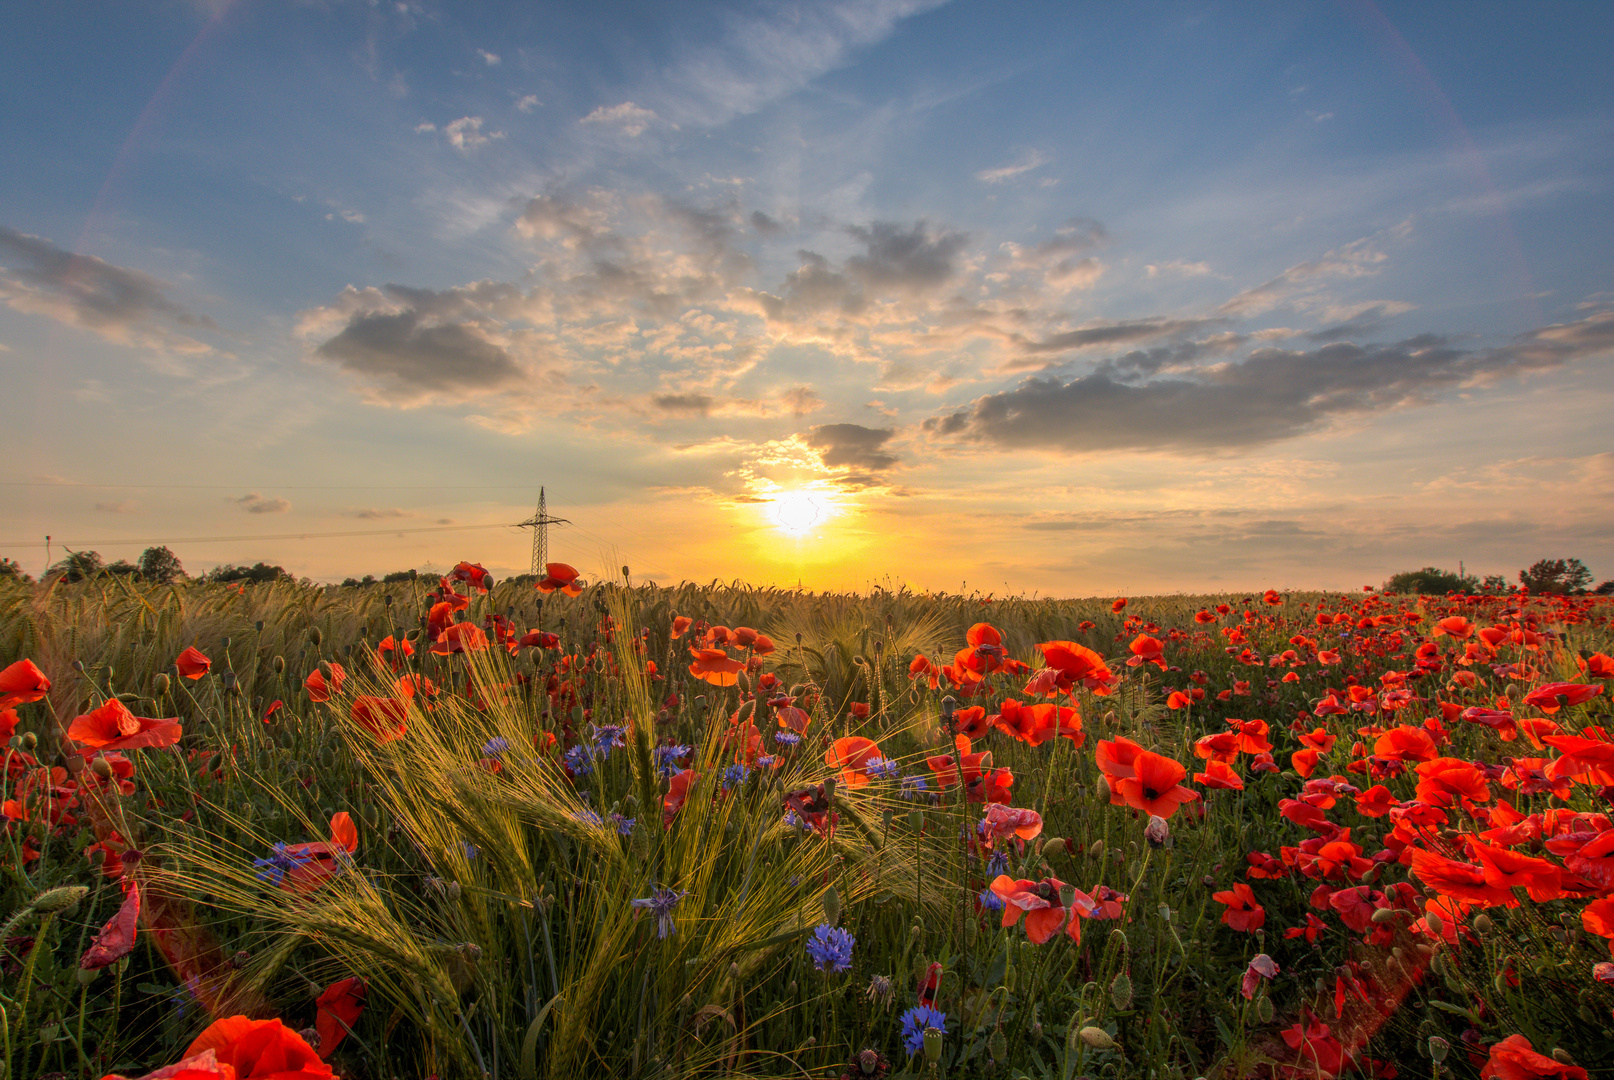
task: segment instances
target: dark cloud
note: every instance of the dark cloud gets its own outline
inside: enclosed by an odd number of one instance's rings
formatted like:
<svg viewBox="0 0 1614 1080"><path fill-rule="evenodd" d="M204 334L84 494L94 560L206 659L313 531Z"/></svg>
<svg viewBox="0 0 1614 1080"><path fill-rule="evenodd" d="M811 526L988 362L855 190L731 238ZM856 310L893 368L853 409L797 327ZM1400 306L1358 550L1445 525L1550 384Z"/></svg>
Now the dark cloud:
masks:
<svg viewBox="0 0 1614 1080"><path fill-rule="evenodd" d="M1024 358L1007 364L1010 369L1044 365L1047 361L1042 358L1050 355L1186 335L1220 325L1226 320L1218 319L1173 319L1156 317L1129 321L1102 322L1036 339L1015 336L1014 345Z"/></svg>
<svg viewBox="0 0 1614 1080"><path fill-rule="evenodd" d="M213 328L212 320L194 314L168 297L163 282L142 272L114 265L99 258L65 251L40 238L0 225L0 299L19 311L47 315L67 324L82 326L120 344L179 345L190 351L206 351L200 343L173 334L161 325L167 321L188 328Z"/></svg>
<svg viewBox="0 0 1614 1080"><path fill-rule="evenodd" d="M395 313L362 313L353 315L343 330L314 349L316 355L367 381L408 394L462 394L479 392L516 381L523 372L503 347L489 340L479 326L471 322L425 323L420 312L411 308Z"/></svg>
<svg viewBox="0 0 1614 1080"><path fill-rule="evenodd" d="M260 514L282 513L291 510L291 503L283 498L266 498L257 492L253 492L241 497L229 500L241 506L247 513Z"/></svg>
<svg viewBox="0 0 1614 1080"><path fill-rule="evenodd" d="M859 285L848 276L832 269L827 259L811 251L803 250L797 253L802 265L787 276L778 295L759 293L758 298L766 316L772 321L786 321L835 310L847 315L855 315L864 308L865 302Z"/></svg>
<svg viewBox="0 0 1614 1080"><path fill-rule="evenodd" d="M981 397L964 410L926 421L923 428L935 436L990 444L1001 448L1080 452L1128 449L1208 452L1261 445L1316 430L1333 418L1430 403L1440 392L1614 351L1614 313L1600 313L1578 322L1541 328L1498 348L1472 351L1455 348L1444 338L1428 334L1387 345L1328 344L1311 351L1260 348L1241 361L1207 365L1154 378L1148 361L1126 366L1114 361L1071 381L1035 376L1010 390Z"/></svg>
<svg viewBox="0 0 1614 1080"><path fill-rule="evenodd" d="M877 473L893 467L899 459L881 448L895 435L892 429L873 429L855 424L844 423L815 426L803 437L808 446L819 452L823 465L828 468L844 468L872 473Z"/></svg>
<svg viewBox="0 0 1614 1080"><path fill-rule="evenodd" d="M710 395L695 393L669 393L652 396L654 406L667 412L703 416L709 413L717 400Z"/></svg>
<svg viewBox="0 0 1614 1080"><path fill-rule="evenodd" d="M846 230L866 245L866 254L850 257L846 263L847 270L873 291L922 291L945 283L954 273L953 258L967 244L967 234L943 230L933 235L922 219L908 228L893 223L875 222L868 228L853 226Z"/></svg>
<svg viewBox="0 0 1614 1080"><path fill-rule="evenodd" d="M756 210L750 215L749 220L754 229L759 233L769 236L782 234L785 230L785 226L777 220L760 210Z"/></svg>

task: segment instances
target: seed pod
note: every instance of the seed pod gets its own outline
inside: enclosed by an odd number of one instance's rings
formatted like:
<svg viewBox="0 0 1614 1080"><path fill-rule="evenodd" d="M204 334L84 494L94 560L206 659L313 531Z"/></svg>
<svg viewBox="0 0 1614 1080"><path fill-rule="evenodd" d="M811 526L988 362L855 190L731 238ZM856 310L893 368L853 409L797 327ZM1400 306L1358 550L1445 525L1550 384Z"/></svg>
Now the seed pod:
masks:
<svg viewBox="0 0 1614 1080"><path fill-rule="evenodd" d="M80 986L90 986L97 978L101 972L102 968L93 968L89 969L79 968L76 972L77 981Z"/></svg>
<svg viewBox="0 0 1614 1080"><path fill-rule="evenodd" d="M1269 997L1263 995L1256 1003L1256 1011L1258 1019L1263 1023L1270 1023L1275 1013L1275 1006Z"/></svg>
<svg viewBox="0 0 1614 1080"><path fill-rule="evenodd" d="M322 642L322 632L317 626L310 629L308 635L308 642L315 647L319 647Z"/></svg>
<svg viewBox="0 0 1614 1080"><path fill-rule="evenodd" d="M84 886L63 886L48 890L38 895L29 906L36 912L42 914L52 914L64 912L76 906L90 890Z"/></svg>
<svg viewBox="0 0 1614 1080"><path fill-rule="evenodd" d="M1117 1011L1124 1012L1130 1010L1133 1000L1133 985L1127 973L1123 971L1117 974L1109 987L1112 1002Z"/></svg>
<svg viewBox="0 0 1614 1080"><path fill-rule="evenodd" d="M1081 1028L1079 1032L1079 1038L1090 1047L1100 1050L1110 1050L1115 1048L1117 1044L1110 1034L1101 1028L1089 1025Z"/></svg>
<svg viewBox="0 0 1614 1080"><path fill-rule="evenodd" d="M933 1027L927 1027L923 1034L923 1045L926 1059L933 1064L939 1062L942 1054L944 1035L943 1030Z"/></svg>
<svg viewBox="0 0 1614 1080"><path fill-rule="evenodd" d="M1450 1050L1450 1045L1447 1040L1439 1036L1430 1036L1427 1041L1427 1049L1429 1057L1437 1064L1444 1061Z"/></svg>
<svg viewBox="0 0 1614 1080"><path fill-rule="evenodd" d="M90 762L90 770L103 781L111 780L113 776L113 770L111 764L103 756L98 756Z"/></svg>
<svg viewBox="0 0 1614 1080"><path fill-rule="evenodd" d="M925 818L923 810L916 808L907 814L909 824L913 831L918 833L923 831Z"/></svg>
<svg viewBox="0 0 1614 1080"><path fill-rule="evenodd" d="M1388 923L1394 919L1396 914L1396 909L1392 908L1379 908L1374 911L1370 918L1373 923L1378 924Z"/></svg>

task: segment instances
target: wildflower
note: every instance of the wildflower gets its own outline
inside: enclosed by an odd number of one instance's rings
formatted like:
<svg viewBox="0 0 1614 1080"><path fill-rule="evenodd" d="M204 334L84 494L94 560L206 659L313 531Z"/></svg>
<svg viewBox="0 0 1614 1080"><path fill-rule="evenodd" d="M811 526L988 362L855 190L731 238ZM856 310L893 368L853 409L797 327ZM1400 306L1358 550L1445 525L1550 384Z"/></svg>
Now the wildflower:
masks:
<svg viewBox="0 0 1614 1080"><path fill-rule="evenodd" d="M1584 1068L1559 1062L1553 1058L1536 1052L1528 1039L1519 1034L1514 1034L1491 1046L1489 1056L1479 1073L1483 1080L1530 1080L1534 1078L1551 1078L1555 1080L1586 1080L1587 1072Z"/></svg>
<svg viewBox="0 0 1614 1080"><path fill-rule="evenodd" d="M182 677L196 681L206 675L211 665L211 660L193 646L183 651L175 661L175 666Z"/></svg>
<svg viewBox="0 0 1614 1080"><path fill-rule="evenodd" d="M1280 968L1270 956L1261 952L1252 959L1241 981L1241 991L1246 1000L1253 999L1256 990L1263 979L1270 980L1279 973Z"/></svg>
<svg viewBox="0 0 1614 1080"><path fill-rule="evenodd" d="M849 787L867 786L869 779L867 771L869 763L882 760L879 748L875 741L861 736L850 736L836 739L824 756L826 764L842 769L842 782Z"/></svg>
<svg viewBox="0 0 1614 1080"><path fill-rule="evenodd" d="M1265 910L1256 900L1250 886L1241 882L1234 885L1232 890L1214 893L1212 899L1227 906L1220 919L1235 931L1251 932L1263 926L1265 919Z"/></svg>
<svg viewBox="0 0 1614 1080"><path fill-rule="evenodd" d="M695 651L695 657L688 670L690 674L714 686L724 687L736 685L739 673L747 666L739 661L732 660L723 648L702 648Z"/></svg>
<svg viewBox="0 0 1614 1080"><path fill-rule="evenodd" d="M883 779L897 777L900 773L900 764L892 759L876 758L866 763L865 770L871 777Z"/></svg>
<svg viewBox="0 0 1614 1080"><path fill-rule="evenodd" d="M0 711L14 706L41 700L50 688L51 682L31 660L21 659L0 670Z"/></svg>
<svg viewBox="0 0 1614 1080"><path fill-rule="evenodd" d="M871 1004L889 1005L894 996L894 985L890 977L883 975L877 974L872 977L868 988L865 993Z"/></svg>
<svg viewBox="0 0 1614 1080"><path fill-rule="evenodd" d="M815 927L812 937L806 942L806 952L818 970L828 972L843 972L849 970L855 939L847 930L823 924Z"/></svg>
<svg viewBox="0 0 1614 1080"><path fill-rule="evenodd" d="M535 584L538 590L548 593L558 590L572 596L580 595L583 590L583 582L579 581L579 572L568 564L560 563L546 563L546 574Z"/></svg>
<svg viewBox="0 0 1614 1080"><path fill-rule="evenodd" d="M315 890L339 870L339 862L356 851L358 844L357 831L349 814L345 811L334 814L330 823L331 841L318 841L295 844L275 843L270 858L255 860L253 865L260 868L259 877L291 891L308 892Z"/></svg>
<svg viewBox="0 0 1614 1080"><path fill-rule="evenodd" d="M650 897L635 899L630 902L633 907L653 911L657 920L657 939L663 939L676 932L677 927L672 914L674 908L683 897L687 895L687 891L677 891L667 888L657 887Z"/></svg>
<svg viewBox="0 0 1614 1080"><path fill-rule="evenodd" d="M378 743L385 743L403 738L406 732L407 703L402 699L360 695L355 697L349 713L354 722L372 734Z"/></svg>
<svg viewBox="0 0 1614 1080"><path fill-rule="evenodd" d="M593 771L592 760L593 755L591 747L580 744L569 748L562 757L566 768L574 777L586 776Z"/></svg>
<svg viewBox="0 0 1614 1080"><path fill-rule="evenodd" d="M655 747L654 756L658 776L665 779L680 771L677 761L692 753L693 747L688 745L673 745Z"/></svg>
<svg viewBox="0 0 1614 1080"><path fill-rule="evenodd" d="M75 717L66 733L75 743L102 751L171 746L181 738L182 727L176 720L136 717L119 699L113 698L92 712Z"/></svg>
<svg viewBox="0 0 1614 1080"><path fill-rule="evenodd" d="M636 823L636 818L628 818L619 813L613 812L608 818L616 828L620 836L627 836L631 834Z"/></svg>
<svg viewBox="0 0 1614 1080"><path fill-rule="evenodd" d="M736 787L744 783L749 771L743 763L736 763L727 767L722 774L721 786L726 789Z"/></svg>
<svg viewBox="0 0 1614 1080"><path fill-rule="evenodd" d="M1006 873L1010 863L1010 859L1008 853L1004 851L993 851L987 863L986 872L995 876Z"/></svg>
<svg viewBox="0 0 1614 1080"><path fill-rule="evenodd" d="M266 858L254 860L253 865L259 868L258 876L261 880L270 881L277 885L283 884L285 877L301 866L312 861L312 857L293 852L292 847L285 842L276 842L272 848L272 854Z"/></svg>
<svg viewBox="0 0 1614 1080"><path fill-rule="evenodd" d="M612 749L625 747L625 727L618 725L596 725L594 729L594 744L597 752L602 758L607 757Z"/></svg>
<svg viewBox="0 0 1614 1080"><path fill-rule="evenodd" d="M675 817L686 801L690 787L695 783L699 774L691 769L684 769L669 780L669 789L663 800L663 819L664 827L670 826Z"/></svg>
<svg viewBox="0 0 1614 1080"><path fill-rule="evenodd" d="M328 1057L343 1040L357 1022L364 1009L367 990L366 982L357 976L331 983L318 997L315 1028L319 1038L318 1052L322 1058Z"/></svg>
<svg viewBox="0 0 1614 1080"><path fill-rule="evenodd" d="M792 731L784 730L780 730L774 734L774 738L777 743L791 749L801 742L802 736Z"/></svg>
<svg viewBox="0 0 1614 1080"><path fill-rule="evenodd" d="M501 736L495 736L488 741L482 749L482 756L497 759L507 751L510 745L508 739Z"/></svg>
<svg viewBox="0 0 1614 1080"><path fill-rule="evenodd" d="M80 968L84 970L96 970L110 965L133 952L138 927L141 899L138 883L131 879L128 883L128 892L118 911L105 925L80 960Z"/></svg>
<svg viewBox="0 0 1614 1080"><path fill-rule="evenodd" d="M988 886L976 895L976 901L984 911L1001 911L1005 905L1003 899Z"/></svg>
<svg viewBox="0 0 1614 1080"><path fill-rule="evenodd" d="M1187 770L1180 763L1148 751L1139 751L1130 764L1133 775L1112 781L1113 792L1126 804L1141 812L1170 819L1181 804L1199 799L1199 794L1179 785Z"/></svg>
<svg viewBox="0 0 1614 1080"><path fill-rule="evenodd" d="M928 785L925 779L919 776L906 776L901 779L901 788L899 793L901 797L911 799L920 794L928 791Z"/></svg>
<svg viewBox="0 0 1614 1080"><path fill-rule="evenodd" d="M318 703L327 701L334 695L340 693L342 685L346 678L346 673L340 664L330 663L329 667L331 674L328 681L322 670L316 668L305 680L304 684L311 701Z"/></svg>
<svg viewBox="0 0 1614 1080"><path fill-rule="evenodd" d="M927 1029L945 1030L946 1014L931 1007L923 1005L917 1005L904 1012L901 1018L901 1033L905 1050L909 1056L917 1055L924 1047L924 1036Z"/></svg>
<svg viewBox="0 0 1614 1080"><path fill-rule="evenodd" d="M462 841L461 844L463 854L468 861L473 861L480 855L480 849L475 845L467 841Z"/></svg>

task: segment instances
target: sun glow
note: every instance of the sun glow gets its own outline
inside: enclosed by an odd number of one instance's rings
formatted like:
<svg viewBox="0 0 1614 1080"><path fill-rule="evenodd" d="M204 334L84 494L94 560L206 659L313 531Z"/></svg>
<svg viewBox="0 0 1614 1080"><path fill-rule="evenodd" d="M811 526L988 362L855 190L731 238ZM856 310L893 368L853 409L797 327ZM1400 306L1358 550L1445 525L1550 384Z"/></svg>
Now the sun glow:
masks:
<svg viewBox="0 0 1614 1080"><path fill-rule="evenodd" d="M766 505L769 519L778 530L790 536L799 537L805 536L829 516L829 507L822 498L804 491L781 492Z"/></svg>

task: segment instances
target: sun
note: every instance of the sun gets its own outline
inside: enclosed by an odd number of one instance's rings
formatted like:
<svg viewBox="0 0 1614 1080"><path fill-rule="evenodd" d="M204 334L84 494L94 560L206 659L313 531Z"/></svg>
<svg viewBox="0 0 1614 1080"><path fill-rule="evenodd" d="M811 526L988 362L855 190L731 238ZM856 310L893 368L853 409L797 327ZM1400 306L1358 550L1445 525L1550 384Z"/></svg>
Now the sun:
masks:
<svg viewBox="0 0 1614 1080"><path fill-rule="evenodd" d="M789 536L802 537L808 533L826 517L826 507L818 498L804 491L780 493L768 503L769 518L777 529Z"/></svg>

